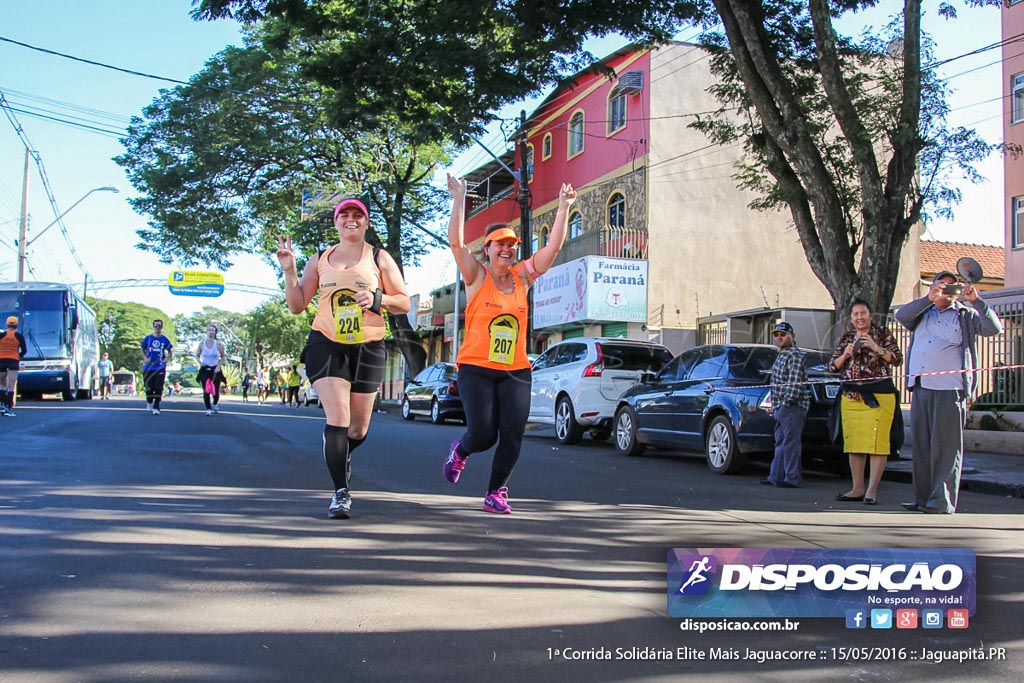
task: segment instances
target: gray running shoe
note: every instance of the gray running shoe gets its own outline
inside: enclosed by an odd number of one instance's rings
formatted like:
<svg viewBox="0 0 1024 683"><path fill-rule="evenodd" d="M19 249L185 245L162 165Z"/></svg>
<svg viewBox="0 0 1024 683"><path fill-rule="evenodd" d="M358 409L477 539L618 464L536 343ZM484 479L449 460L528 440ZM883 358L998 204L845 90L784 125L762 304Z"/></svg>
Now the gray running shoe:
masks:
<svg viewBox="0 0 1024 683"><path fill-rule="evenodd" d="M337 490L332 498L328 511L327 519L346 519L350 517L352 501L348 488L342 488Z"/></svg>

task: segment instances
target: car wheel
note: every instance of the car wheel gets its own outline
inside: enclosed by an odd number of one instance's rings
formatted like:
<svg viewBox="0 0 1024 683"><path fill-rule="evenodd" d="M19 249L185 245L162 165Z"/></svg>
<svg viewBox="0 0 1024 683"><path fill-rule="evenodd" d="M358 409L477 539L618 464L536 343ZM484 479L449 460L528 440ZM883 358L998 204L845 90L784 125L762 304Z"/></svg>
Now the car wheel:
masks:
<svg viewBox="0 0 1024 683"><path fill-rule="evenodd" d="M401 410L402 417L406 420L414 420L414 416L411 411L411 406L408 398L405 398L402 403Z"/></svg>
<svg viewBox="0 0 1024 683"><path fill-rule="evenodd" d="M439 403L436 398L431 401L430 419L433 424L441 424L445 421L440 412Z"/></svg>
<svg viewBox="0 0 1024 683"><path fill-rule="evenodd" d="M610 428L601 428L597 429L591 429L590 434L592 439L598 441L603 441L607 440L610 436L612 431Z"/></svg>
<svg viewBox="0 0 1024 683"><path fill-rule="evenodd" d="M638 442L636 431L637 419L633 409L627 406L620 409L616 415L614 422L615 445L618 452L627 456L639 456L645 451L646 446Z"/></svg>
<svg viewBox="0 0 1024 683"><path fill-rule="evenodd" d="M559 442L566 445L573 445L579 443L582 437L583 429L576 421L574 411L571 400L567 397L563 395L558 401L556 405L555 416L555 426L556 436Z"/></svg>
<svg viewBox="0 0 1024 683"><path fill-rule="evenodd" d="M720 474L734 474L740 471L745 463L745 456L739 451L736 434L732 422L727 416L719 415L712 420L707 430L705 441L705 453L708 466L714 472Z"/></svg>

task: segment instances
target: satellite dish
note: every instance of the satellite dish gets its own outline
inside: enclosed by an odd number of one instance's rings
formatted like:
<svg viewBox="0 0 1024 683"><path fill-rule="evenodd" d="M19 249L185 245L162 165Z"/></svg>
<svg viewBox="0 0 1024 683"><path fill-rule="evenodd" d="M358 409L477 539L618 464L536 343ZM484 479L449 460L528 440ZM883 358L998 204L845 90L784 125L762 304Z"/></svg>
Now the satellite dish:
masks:
<svg viewBox="0 0 1024 683"><path fill-rule="evenodd" d="M962 279L969 283L974 284L980 281L983 276L983 271L981 266L978 261L970 257L963 257L958 260L956 268L958 273Z"/></svg>

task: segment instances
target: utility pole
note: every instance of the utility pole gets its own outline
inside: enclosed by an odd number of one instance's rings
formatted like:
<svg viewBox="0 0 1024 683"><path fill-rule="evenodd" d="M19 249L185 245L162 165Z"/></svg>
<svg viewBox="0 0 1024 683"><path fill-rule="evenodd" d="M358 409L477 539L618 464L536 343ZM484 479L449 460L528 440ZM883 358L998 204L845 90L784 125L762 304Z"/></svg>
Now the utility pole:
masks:
<svg viewBox="0 0 1024 683"><path fill-rule="evenodd" d="M25 147L25 154L23 184L23 188L20 225L18 245L18 281L21 282L25 281L25 270L27 231L27 205L30 153L29 148Z"/></svg>
<svg viewBox="0 0 1024 683"><path fill-rule="evenodd" d="M532 256L532 198L529 186L529 180L531 173L531 162L527 144L526 111L521 109L518 137L519 166L518 177L520 188L518 197L520 212L521 259L524 261ZM534 347L534 334L532 318L533 287L528 290L527 338L527 352L532 354Z"/></svg>

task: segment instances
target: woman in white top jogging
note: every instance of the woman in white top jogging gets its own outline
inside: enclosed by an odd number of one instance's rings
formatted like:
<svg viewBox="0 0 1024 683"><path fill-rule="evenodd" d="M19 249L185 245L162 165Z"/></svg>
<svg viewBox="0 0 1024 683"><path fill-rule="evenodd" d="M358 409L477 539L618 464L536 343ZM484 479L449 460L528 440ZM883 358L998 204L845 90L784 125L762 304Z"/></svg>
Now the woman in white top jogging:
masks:
<svg viewBox="0 0 1024 683"><path fill-rule="evenodd" d="M218 325L211 323L207 330L207 338L200 343L196 353L196 358L200 368L196 379L203 391L203 396L207 417L219 411L218 407L221 384L226 382L221 365L226 354L224 344L217 339Z"/></svg>

